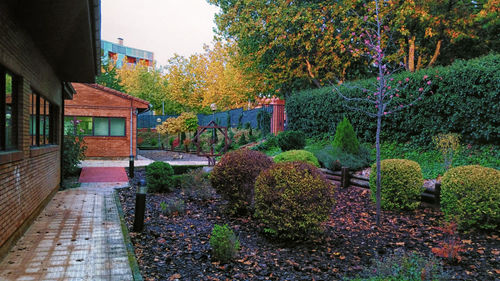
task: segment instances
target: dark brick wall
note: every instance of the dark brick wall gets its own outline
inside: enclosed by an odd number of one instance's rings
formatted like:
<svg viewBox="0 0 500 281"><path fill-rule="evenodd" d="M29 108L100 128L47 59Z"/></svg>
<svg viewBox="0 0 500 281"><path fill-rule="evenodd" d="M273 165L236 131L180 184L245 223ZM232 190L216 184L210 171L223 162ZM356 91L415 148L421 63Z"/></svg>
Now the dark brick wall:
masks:
<svg viewBox="0 0 500 281"><path fill-rule="evenodd" d="M55 145L37 148L30 148L29 125L30 112L29 105L30 94L35 90L53 103L60 106L62 99L62 84L49 63L30 37L16 20L4 3L0 3L0 64L16 75L21 77L18 94L19 98L18 109L19 113L18 128L18 151L0 152L0 256L9 248L15 239L21 235L29 222L58 187L60 178L60 145ZM56 143L61 143L59 138Z"/></svg>

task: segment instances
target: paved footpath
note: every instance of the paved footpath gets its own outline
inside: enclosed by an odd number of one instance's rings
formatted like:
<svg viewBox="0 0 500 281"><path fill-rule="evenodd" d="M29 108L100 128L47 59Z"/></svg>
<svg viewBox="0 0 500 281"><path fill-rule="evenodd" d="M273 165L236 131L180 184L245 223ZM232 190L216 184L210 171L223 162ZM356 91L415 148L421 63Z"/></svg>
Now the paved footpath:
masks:
<svg viewBox="0 0 500 281"><path fill-rule="evenodd" d="M132 270L130 266L124 241L117 207L113 193L113 188L126 186L126 183L82 183L80 188L59 191L24 235L0 263L0 280L125 280L133 280Z"/></svg>

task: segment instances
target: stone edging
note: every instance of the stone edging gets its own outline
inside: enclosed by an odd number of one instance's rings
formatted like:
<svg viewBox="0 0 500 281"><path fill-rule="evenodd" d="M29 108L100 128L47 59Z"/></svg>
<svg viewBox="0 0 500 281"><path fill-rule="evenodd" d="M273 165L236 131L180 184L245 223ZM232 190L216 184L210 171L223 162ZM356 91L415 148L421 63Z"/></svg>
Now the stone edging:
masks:
<svg viewBox="0 0 500 281"><path fill-rule="evenodd" d="M116 189L114 189L113 194L115 198L115 202L117 206L121 227L122 232L129 262L131 268L134 281L143 281L135 255L134 248L130 238L123 211L119 198L118 193Z"/></svg>

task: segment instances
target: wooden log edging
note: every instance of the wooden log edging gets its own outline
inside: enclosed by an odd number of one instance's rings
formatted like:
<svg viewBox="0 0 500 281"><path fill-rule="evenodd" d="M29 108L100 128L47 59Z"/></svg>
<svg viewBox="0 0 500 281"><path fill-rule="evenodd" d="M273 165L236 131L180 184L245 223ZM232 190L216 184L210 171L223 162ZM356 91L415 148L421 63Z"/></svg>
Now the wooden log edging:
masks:
<svg viewBox="0 0 500 281"><path fill-rule="evenodd" d="M320 169L328 180L329 180L342 188L347 188L351 186L361 188L369 189L369 178L358 175L351 173L347 167L342 167L341 171L332 171L324 168ZM426 187L421 194L420 199L423 202L429 203L439 208L440 204L441 184L442 183L436 182L433 188Z"/></svg>

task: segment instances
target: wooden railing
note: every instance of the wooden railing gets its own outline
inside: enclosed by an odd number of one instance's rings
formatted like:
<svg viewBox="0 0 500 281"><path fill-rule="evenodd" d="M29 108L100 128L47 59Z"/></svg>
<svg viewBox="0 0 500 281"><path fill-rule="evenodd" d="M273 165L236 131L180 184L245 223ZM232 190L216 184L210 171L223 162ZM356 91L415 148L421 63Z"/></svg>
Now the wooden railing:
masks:
<svg viewBox="0 0 500 281"><path fill-rule="evenodd" d="M368 189L370 188L369 182L369 178L351 173L348 168L343 167L340 171L333 171L326 169L320 169L326 177L326 178L342 188L354 187ZM435 206L439 207L440 202L441 184L439 183L435 183L434 187L423 187L423 191L421 194L420 200L423 202L429 203Z"/></svg>

